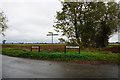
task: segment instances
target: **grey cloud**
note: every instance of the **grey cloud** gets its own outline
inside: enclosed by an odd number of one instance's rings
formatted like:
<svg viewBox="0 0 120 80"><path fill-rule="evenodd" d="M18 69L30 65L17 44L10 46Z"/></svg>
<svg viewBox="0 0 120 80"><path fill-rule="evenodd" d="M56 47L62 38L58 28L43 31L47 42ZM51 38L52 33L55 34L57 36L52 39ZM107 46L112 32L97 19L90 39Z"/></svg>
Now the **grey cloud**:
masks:
<svg viewBox="0 0 120 80"><path fill-rule="evenodd" d="M53 31L53 27L52 27L55 14L56 14L56 12L60 7L60 6L58 2L60 1L47 2L43 2L45 1L38 3L34 2L36 3L25 2L21 3L11 0L12 1L14 2L6 2L0 3L1 4L3 5L1 6L0 6L4 12L5 12L7 16L9 21L8 23L8 27L9 27L7 31L6 30L6 35L5 40L6 38L8 42L10 42L15 41L13 42L19 41L17 42L22 41L26 41L24 42L30 41L37 42L35 41L42 42L50 42L49 38L50 40L51 38L46 36L46 35L48 32L49 31ZM57 41L57 38L55 38L55 41ZM55 3L57 2L58 4Z"/></svg>
<svg viewBox="0 0 120 80"><path fill-rule="evenodd" d="M9 42L51 42L51 37L46 36L46 33L47 35L48 31L51 31L56 32L52 29L55 29L51 26L54 24L53 20L55 19L56 11L58 11L62 8L61 7L60 1L56 0L0 0L0 8L4 11L7 16L9 21L8 22L8 27L9 27L7 31L6 32L6 36L2 39L6 39L8 43ZM58 40L57 39L61 36L57 36L55 37L54 38L54 42L58 42ZM110 41L116 41L116 36L112 38L111 37Z"/></svg>

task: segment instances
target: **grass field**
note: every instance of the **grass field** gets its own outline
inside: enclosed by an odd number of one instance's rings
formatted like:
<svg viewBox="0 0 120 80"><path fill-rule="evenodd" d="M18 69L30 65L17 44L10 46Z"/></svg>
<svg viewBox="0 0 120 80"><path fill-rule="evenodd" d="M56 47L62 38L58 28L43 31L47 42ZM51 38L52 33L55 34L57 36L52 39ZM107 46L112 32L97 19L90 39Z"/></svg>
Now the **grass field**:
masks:
<svg viewBox="0 0 120 80"><path fill-rule="evenodd" d="M4 48L2 50L2 54L16 57L23 57L28 58L39 59L50 60L48 59L53 60L65 61L69 61L73 60L76 61L77 59L77 61L81 60L96 61L101 61L114 62L118 62L119 55L118 53L104 52L98 52L94 51L96 52L84 51L82 50L80 54L78 54L78 51L74 50L71 51L67 50L69 51L65 54L64 52L53 52L45 51L43 50L39 52L35 50L33 51L32 52L24 49Z"/></svg>
<svg viewBox="0 0 120 80"><path fill-rule="evenodd" d="M64 52L65 44L19 44L13 43L15 44L8 44L8 43L1 46L4 48L9 48L20 49L28 51L30 51L31 46L40 46L40 49L44 51L47 51L52 52L50 51L57 52ZM111 42L111 44L108 44L110 45L104 48L81 48L81 50L86 51L97 52L95 51L99 52L103 51L101 52L107 52L105 51L115 53L120 53L119 48L120 48L120 44L118 47L118 44L114 43L115 44L114 46ZM74 50L76 49L72 49L72 51ZM53 46L53 51L52 49ZM69 48L68 50L70 50Z"/></svg>
<svg viewBox="0 0 120 80"><path fill-rule="evenodd" d="M21 57L30 58L37 59L52 60L67 61L78 61L82 60L83 62L83 60L94 61L101 61L114 62L118 62L119 60L119 53L113 53L110 51L104 51L100 49L81 49L81 53L79 54L78 55L78 50L76 49L67 49L67 53L65 55L64 50L64 46L66 45L62 44L54 44L54 48L53 51L49 51L51 50L51 44L44 44L46 45L40 44L36 44L40 46L41 46L41 51L39 52L38 53L37 49L34 49L31 53L30 49L32 45L37 45L35 44L13 44L15 45L9 44L5 44L4 46L3 44L2 54L16 57ZM109 46L103 49L107 50L106 49L110 50L108 49L113 47Z"/></svg>

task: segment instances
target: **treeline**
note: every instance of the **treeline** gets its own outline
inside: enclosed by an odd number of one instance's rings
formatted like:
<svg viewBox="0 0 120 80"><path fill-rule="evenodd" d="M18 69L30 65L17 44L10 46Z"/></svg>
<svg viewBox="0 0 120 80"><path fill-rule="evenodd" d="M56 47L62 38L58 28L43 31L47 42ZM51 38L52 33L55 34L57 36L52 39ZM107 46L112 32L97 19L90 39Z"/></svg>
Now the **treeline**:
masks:
<svg viewBox="0 0 120 80"><path fill-rule="evenodd" d="M83 46L84 47L106 47L108 45L108 41L110 37L113 33L118 31L118 22L119 24L118 18L119 12L118 14L119 6L118 8L118 3L114 2L61 2L62 6L62 7L61 11L58 11L57 14L56 18L55 23L53 26L57 32L62 32L63 36L65 36L69 39L66 41L62 38L58 39L63 42L65 42L63 41L70 43Z"/></svg>
<svg viewBox="0 0 120 80"><path fill-rule="evenodd" d="M3 44L53 44L51 43L46 43L45 41L45 43L33 42L27 43L29 42L25 43L27 42L21 42L15 43L17 42L13 43L14 42L9 43L3 42ZM52 43L55 44L60 44L58 43Z"/></svg>

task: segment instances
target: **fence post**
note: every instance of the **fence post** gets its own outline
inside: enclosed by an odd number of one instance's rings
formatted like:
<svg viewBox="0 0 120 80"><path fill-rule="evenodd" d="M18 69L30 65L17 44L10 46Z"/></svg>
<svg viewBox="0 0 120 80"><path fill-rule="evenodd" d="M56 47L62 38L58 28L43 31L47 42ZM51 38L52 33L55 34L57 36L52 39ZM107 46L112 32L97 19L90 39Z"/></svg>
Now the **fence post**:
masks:
<svg viewBox="0 0 120 80"><path fill-rule="evenodd" d="M38 50L40 53L40 47L39 45L39 50Z"/></svg>
<svg viewBox="0 0 120 80"><path fill-rule="evenodd" d="M80 53L80 45L79 47L79 55Z"/></svg>
<svg viewBox="0 0 120 80"><path fill-rule="evenodd" d="M32 48L31 46L31 50L32 52Z"/></svg>
<svg viewBox="0 0 120 80"><path fill-rule="evenodd" d="M65 52L64 52L66 55L66 45L65 48Z"/></svg>

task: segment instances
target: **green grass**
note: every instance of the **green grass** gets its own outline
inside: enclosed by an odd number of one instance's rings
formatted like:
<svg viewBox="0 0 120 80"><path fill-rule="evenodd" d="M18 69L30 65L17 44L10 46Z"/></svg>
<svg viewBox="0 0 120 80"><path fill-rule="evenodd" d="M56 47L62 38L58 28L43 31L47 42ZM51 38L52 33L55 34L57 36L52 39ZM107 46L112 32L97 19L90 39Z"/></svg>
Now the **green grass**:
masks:
<svg viewBox="0 0 120 80"><path fill-rule="evenodd" d="M118 62L118 54L116 53L117 54L102 52L91 52L81 51L80 55L79 53L78 55L78 51L71 51L66 53L66 55L63 51L63 53L59 52L55 52L41 51L40 52L34 51L33 52L22 50L18 50L20 49L16 50L8 48L3 48L2 53L3 54L16 57L25 57L32 58L41 59L45 59L60 60L64 61L77 60L82 60L97 61L108 61L113 62L111 61L116 62Z"/></svg>
<svg viewBox="0 0 120 80"><path fill-rule="evenodd" d="M109 43L109 45L120 45L120 43Z"/></svg>

